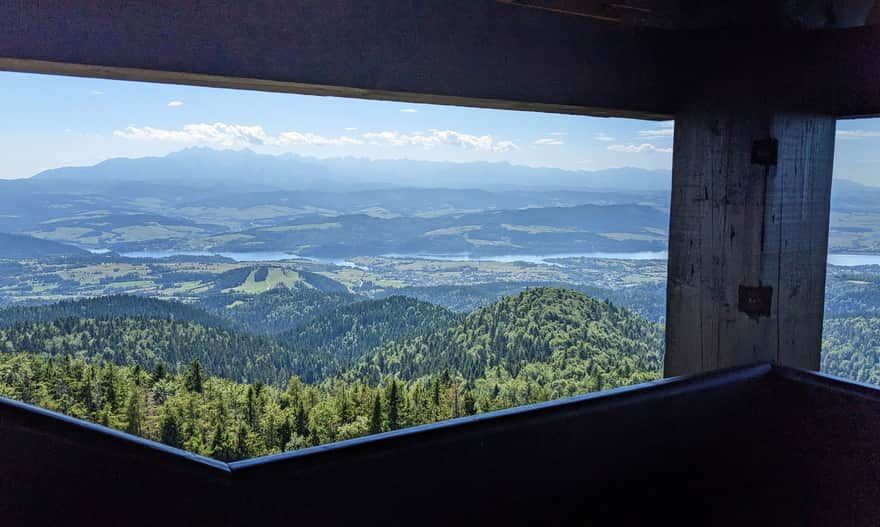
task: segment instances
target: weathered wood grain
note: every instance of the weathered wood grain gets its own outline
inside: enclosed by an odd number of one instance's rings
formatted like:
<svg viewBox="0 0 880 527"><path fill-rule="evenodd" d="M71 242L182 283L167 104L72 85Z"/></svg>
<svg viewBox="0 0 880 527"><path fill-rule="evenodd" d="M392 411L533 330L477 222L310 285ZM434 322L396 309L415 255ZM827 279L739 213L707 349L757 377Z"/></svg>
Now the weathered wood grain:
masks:
<svg viewBox="0 0 880 527"><path fill-rule="evenodd" d="M681 114L676 122L671 213L665 374L671 376L764 361L809 369L819 368L835 120L828 116L741 110L700 109ZM739 305L739 287L772 287L770 316L743 313ZM752 162L753 142L770 138L778 139L778 159L776 165L764 165Z"/></svg>

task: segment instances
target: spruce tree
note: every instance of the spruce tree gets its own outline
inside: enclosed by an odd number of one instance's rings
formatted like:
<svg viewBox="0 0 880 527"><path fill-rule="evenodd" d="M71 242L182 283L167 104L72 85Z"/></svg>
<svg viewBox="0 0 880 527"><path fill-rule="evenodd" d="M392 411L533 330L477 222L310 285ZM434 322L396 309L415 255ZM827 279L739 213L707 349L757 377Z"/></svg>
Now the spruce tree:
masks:
<svg viewBox="0 0 880 527"><path fill-rule="evenodd" d="M377 392L375 397L374 402L370 426L369 430L370 434L379 434L382 430L382 414L381 399L379 393Z"/></svg>
<svg viewBox="0 0 880 527"><path fill-rule="evenodd" d="M110 408L115 411L118 406L116 386L116 377L114 363L108 363L106 367L103 370L100 382L100 385L102 397L105 404L109 404Z"/></svg>
<svg viewBox="0 0 880 527"><path fill-rule="evenodd" d="M288 418L284 418L279 427L278 432L278 441L280 449L284 450L285 446L290 442L292 435L292 429L290 421Z"/></svg>
<svg viewBox="0 0 880 527"><path fill-rule="evenodd" d="M140 393L136 382L133 382L130 391L126 415L127 420L126 429L127 433L139 436L142 434L142 410L141 406Z"/></svg>
<svg viewBox="0 0 880 527"><path fill-rule="evenodd" d="M255 396L255 392L252 386L248 386L246 408L248 425L252 430L256 430L257 426L257 421Z"/></svg>
<svg viewBox="0 0 880 527"><path fill-rule="evenodd" d="M180 448L183 442L177 420L174 414L170 412L166 412L163 416L160 428L160 441L165 444L174 447Z"/></svg>
<svg viewBox="0 0 880 527"><path fill-rule="evenodd" d="M154 367L151 376L153 383L157 382L163 379L167 373L165 365L161 362L157 362Z"/></svg>
<svg viewBox="0 0 880 527"><path fill-rule="evenodd" d="M474 397L471 391L467 391L464 396L463 401L463 408L465 415L474 415L476 412L476 402Z"/></svg>
<svg viewBox="0 0 880 527"><path fill-rule="evenodd" d="M198 393L202 393L203 389L202 384L202 371L200 363L198 359L194 359L191 364L185 376L185 388L189 391Z"/></svg>
<svg viewBox="0 0 880 527"><path fill-rule="evenodd" d="M247 442L247 428L241 423L238 428L236 442L236 458L240 460L245 459L249 457L249 450Z"/></svg>
<svg viewBox="0 0 880 527"><path fill-rule="evenodd" d="M299 402L295 417L295 428L296 434L302 437L308 437L308 417L303 406L302 402Z"/></svg>
<svg viewBox="0 0 880 527"><path fill-rule="evenodd" d="M400 399L396 380L393 380L389 391L388 400L388 428L391 430L395 430L399 428L399 409Z"/></svg>

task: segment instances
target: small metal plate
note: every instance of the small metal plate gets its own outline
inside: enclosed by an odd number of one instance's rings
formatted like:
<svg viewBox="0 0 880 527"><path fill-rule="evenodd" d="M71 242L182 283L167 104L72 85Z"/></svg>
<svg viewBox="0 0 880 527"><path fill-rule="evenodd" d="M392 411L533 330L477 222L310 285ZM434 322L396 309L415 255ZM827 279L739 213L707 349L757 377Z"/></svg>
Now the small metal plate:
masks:
<svg viewBox="0 0 880 527"><path fill-rule="evenodd" d="M759 164L765 166L777 165L778 156L778 140L774 138L769 138L769 139L754 141L751 156L751 162L754 164Z"/></svg>
<svg viewBox="0 0 880 527"><path fill-rule="evenodd" d="M772 298L772 287L766 286L753 287L741 285L739 287L739 300L738 305L739 311L753 317L769 317L771 312Z"/></svg>

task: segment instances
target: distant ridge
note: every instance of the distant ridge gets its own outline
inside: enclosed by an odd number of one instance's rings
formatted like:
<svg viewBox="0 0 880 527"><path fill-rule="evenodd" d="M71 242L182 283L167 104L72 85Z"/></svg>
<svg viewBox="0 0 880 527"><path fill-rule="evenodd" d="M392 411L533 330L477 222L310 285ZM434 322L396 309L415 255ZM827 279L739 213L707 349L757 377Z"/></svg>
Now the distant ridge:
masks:
<svg viewBox="0 0 880 527"><path fill-rule="evenodd" d="M652 170L628 167L591 171L526 166L500 162L453 162L405 160L373 160L349 157L321 159L304 157L291 154L277 155L258 154L250 150L217 150L206 148L189 148L160 157L122 158L109 159L92 166L76 167L61 167L36 174L30 180L36 183L53 182L71 184L70 191L85 192L138 182L156 187L166 186L177 187L184 181L188 185L219 185L228 189L247 185L249 191L276 189L285 190L325 189L350 190L396 187L471 189L476 187L495 190L528 189L578 189L632 191L661 191L670 189L671 175L668 170ZM72 183L83 185L79 191Z"/></svg>
<svg viewBox="0 0 880 527"><path fill-rule="evenodd" d="M31 236L15 234L0 233L0 258L26 258L49 257L88 256L89 252L74 246L53 241L36 238Z"/></svg>
<svg viewBox="0 0 880 527"><path fill-rule="evenodd" d="M223 328L233 328L236 324L231 321L209 313L197 307L178 302L130 295L114 295L110 296L72 300L64 300L54 304L0 309L0 328L22 323L45 323L72 317L94 319L117 317L135 317L149 319L163 319L192 322L207 326Z"/></svg>

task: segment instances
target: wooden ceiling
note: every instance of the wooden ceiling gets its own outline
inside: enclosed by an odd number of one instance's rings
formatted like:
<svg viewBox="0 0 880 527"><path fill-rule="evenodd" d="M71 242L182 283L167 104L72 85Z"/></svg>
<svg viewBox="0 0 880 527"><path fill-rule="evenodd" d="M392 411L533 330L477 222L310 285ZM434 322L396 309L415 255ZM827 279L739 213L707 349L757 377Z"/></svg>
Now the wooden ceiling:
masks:
<svg viewBox="0 0 880 527"><path fill-rule="evenodd" d="M38 1L0 1L0 70L31 72L398 101L649 119L668 119L682 109L710 97L727 105L736 100L783 109L852 117L880 115L880 26L842 28L848 24L877 20L874 0L557 0L445 0L441 2L402 2L398 0L289 0L185 2L132 2L128 0L46 0ZM781 11L804 27L827 31L781 31L770 23Z"/></svg>
<svg viewBox="0 0 880 527"><path fill-rule="evenodd" d="M741 27L770 27L787 30L845 28L876 24L880 19L880 11L874 5L876 0L740 0L734 1L712 0L497 0L502 3L539 9L638 27L647 27L671 30L693 30Z"/></svg>

